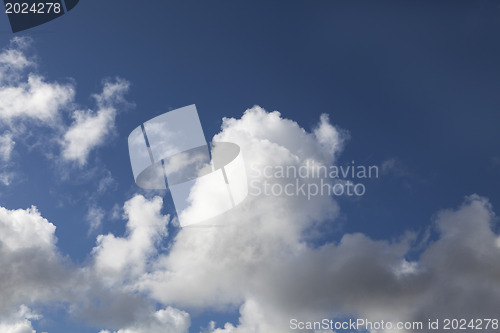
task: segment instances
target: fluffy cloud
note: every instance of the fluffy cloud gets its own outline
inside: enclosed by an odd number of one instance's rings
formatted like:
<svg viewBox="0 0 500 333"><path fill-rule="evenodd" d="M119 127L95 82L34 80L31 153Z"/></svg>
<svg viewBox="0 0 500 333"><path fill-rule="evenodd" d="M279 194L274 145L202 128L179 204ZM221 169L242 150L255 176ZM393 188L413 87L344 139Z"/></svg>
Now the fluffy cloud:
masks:
<svg viewBox="0 0 500 333"><path fill-rule="evenodd" d="M412 236L399 242L375 241L361 234L345 235L338 244L328 244L318 249L306 249L271 266L262 264L259 274L247 275L247 283L241 284L251 291L240 310L241 314L239 327L227 323L224 328L212 330L217 333L275 332L289 332L289 319L294 318L305 321L348 316L367 318L374 321L426 321L430 318L485 318L494 317L500 303L500 287L498 280L500 269L497 258L500 254L497 235L490 229L495 218L487 199L474 195L467 198L458 209L445 211L438 214L435 224L440 234L439 239L429 245L417 262L409 263L404 259L410 248Z"/></svg>
<svg viewBox="0 0 500 333"><path fill-rule="evenodd" d="M159 311L155 311L155 304L145 295L138 293L133 284L147 271L157 255L160 240L167 236L167 224L170 218L161 214L163 200L158 197L148 199L140 195L136 195L124 204L124 217L127 221L125 235L119 237L111 234L97 236L97 243L92 252L92 260L88 266L82 268L79 272L83 284L75 290L79 301L71 303L71 313L76 317L84 320L95 326L117 329L119 333L130 332L157 332L162 327L170 327L172 332L186 332L189 322L189 316L185 313L169 307Z"/></svg>
<svg viewBox="0 0 500 333"><path fill-rule="evenodd" d="M10 123L16 120L25 119L40 121L50 126L54 126L57 122L60 111L69 105L73 100L75 92L73 86L69 84L62 84L54 82L47 82L44 77L28 70L36 65L34 62L28 59L24 52L29 48L30 43L30 39L17 37L13 39L9 48L4 49L0 56L0 119L5 122Z"/></svg>
<svg viewBox="0 0 500 333"><path fill-rule="evenodd" d="M161 250L170 217L161 214L163 200L136 195L124 204L126 231L124 235L99 235L88 263L75 268L57 253L54 225L44 219L36 209L16 210L0 209L0 294L0 322L30 330L29 317L13 317L20 306L57 301L67 302L73 316L107 329L100 333L187 332L190 325L189 311L240 309L239 323L211 324L210 331L216 333L245 333L290 332L289 321L292 317L304 321L343 317L360 317L372 320L408 321L425 321L429 318L457 317L470 318L495 317L500 304L500 236L494 232L497 219L488 200L477 195L468 196L458 208L439 212L432 221L436 234L432 241L416 244L416 234L407 233L397 240L375 240L361 233L343 235L339 241L319 244L315 241L319 229L334 224L340 208L331 196L274 196L251 194L240 206L215 219L222 225L217 227L193 226L179 230L166 252ZM279 114L254 107L238 119L224 119L221 131L213 140L233 142L241 146L249 181L257 184L268 181L283 185L291 179L268 176L263 170L268 166L307 167L311 161L320 166L335 163L348 134L330 124L326 116L322 116L316 129L309 132ZM110 86L95 99L100 106L104 100L116 103L118 86ZM202 206L195 206L198 215L203 216ZM304 182L315 183L318 179L308 179Z"/></svg>
<svg viewBox="0 0 500 333"><path fill-rule="evenodd" d="M289 319L311 320L347 316L368 318L372 320L423 320L445 316L462 316L466 318L494 316L500 297L498 254L498 237L491 228L495 218L487 199L474 195L466 198L461 208L439 213L435 222L439 238L434 242L428 243L418 260L408 260L409 253L416 251L415 234L409 233L397 241L376 241L362 234L345 234L338 243L328 243L319 247L310 246L311 231L323 223L332 223L339 208L331 197L319 196L307 200L299 196L250 196L240 207L220 217L226 227L210 228L184 228L179 232L169 253L160 257L135 286L163 304L173 304L184 308L223 309L240 305L240 325L225 324L224 328L213 328L213 332L290 332ZM302 166L307 160L322 164L334 163L345 135L323 117L317 130L311 134L305 131L294 122L280 117L278 112L268 113L257 107L247 111L241 119L224 119L221 132L213 140L234 142L241 146L251 181L264 181L263 168L267 165ZM477 303L475 295L481 295L481 304Z"/></svg>
<svg viewBox="0 0 500 333"><path fill-rule="evenodd" d="M27 209L9 210L0 206L0 268L0 289L1 293L0 304L0 322L10 322L12 315L12 309L16 309L23 305L30 306L39 302L45 302L66 299L69 283L73 274L64 259L58 252L56 247L55 226L41 216L40 212L34 207Z"/></svg>
<svg viewBox="0 0 500 333"><path fill-rule="evenodd" d="M158 241L166 235L166 226L170 217L161 215L162 200L158 197L149 200L141 196L135 196L124 204L125 217L127 221L127 233L123 239L112 235L100 235L93 253L93 261L87 265L78 267L71 263L58 252L55 234L56 227L41 215L37 208L10 210L0 206L0 288L0 332L32 333L30 320L37 319L26 310L27 306L34 307L45 304L66 304L71 317L104 327L126 327L125 332L142 332L148 328L159 330L159 327L169 325L177 330L171 332L186 332L189 325L189 315L170 307L154 312L154 303L130 288L129 281L137 279L146 269L149 261L153 260ZM21 316L18 308L25 309Z"/></svg>
<svg viewBox="0 0 500 333"><path fill-rule="evenodd" d="M64 135L62 143L62 154L63 158L69 161L74 161L81 165L85 164L91 150L105 142L105 138L114 130L114 126L117 110L115 105L124 101L123 95L128 91L129 84L126 80L118 79L115 81L105 83L102 93L94 96L99 109L95 112L91 110L83 111L75 111L73 115L74 122Z"/></svg>
<svg viewBox="0 0 500 333"><path fill-rule="evenodd" d="M45 82L43 78L34 74L30 74L27 79L27 82L21 82L14 86L5 86L0 89L0 99L2 102L0 105L0 116L2 120L9 122L21 118L26 118L41 121L51 126L55 124L60 110L71 102L74 96L74 91L71 86Z"/></svg>
<svg viewBox="0 0 500 333"><path fill-rule="evenodd" d="M338 206L331 196L317 196L308 201L302 196L281 196L275 197L250 195L244 203L221 217L229 227L203 229L185 228L180 231L168 256L159 259L154 271L141 282L141 287L149 290L154 297L162 302L172 302L185 306L210 307L242 304L251 291L249 287L258 281L251 281L258 278L260 283L268 284L257 276L269 267L289 256L296 256L306 247L303 232L317 222L334 219L338 211ZM306 161L312 160L322 164L333 163L335 150L341 144L330 141L319 143L315 135L305 131L295 122L282 118L278 112L268 113L257 107L247 111L241 119L224 119L222 132L215 137L213 141L227 141L239 144L243 152L250 183L266 180L262 169L269 165L280 166L287 165L297 167L304 165ZM329 131L336 132L335 128L330 125ZM287 180L274 179L278 182Z"/></svg>
<svg viewBox="0 0 500 333"><path fill-rule="evenodd" d="M31 39L24 37L14 37L11 41L10 46L4 49L0 54L0 81L3 85L7 83L19 81L24 69L34 66L34 62L27 58L23 51L29 48L31 43Z"/></svg>
<svg viewBox="0 0 500 333"><path fill-rule="evenodd" d="M9 318L0 323L0 332L7 333L36 333L31 324L31 320L37 320L41 319L41 316L35 313L23 304L17 313L14 314Z"/></svg>
<svg viewBox="0 0 500 333"><path fill-rule="evenodd" d="M4 185L9 185L15 174L9 162L14 146L15 138L22 138L28 124L48 126L56 129L60 124L60 113L72 103L75 94L73 85L47 81L43 76L36 73L36 61L27 57L31 44L31 39L26 37L16 37L11 40L10 45L0 52L0 130L4 131L0 138L0 159L1 163L0 180Z"/></svg>
<svg viewBox="0 0 500 333"><path fill-rule="evenodd" d="M119 329L118 331L114 331L113 333L162 333L166 332L173 333L187 333L190 326L190 321L189 314L183 311L178 310L171 307L167 307L154 313L145 319L144 322L136 323L128 328ZM112 333L108 330L104 330L99 333Z"/></svg>
<svg viewBox="0 0 500 333"><path fill-rule="evenodd" d="M97 246L93 249L94 263L94 268L98 275L112 283L130 278L136 278L145 271L148 260L155 252L155 247L161 239L167 235L167 224L170 217L161 215L162 199L157 197L150 201L146 199L141 195L137 195L125 203L124 208L126 218L128 218L127 229L127 233L125 237L116 237L111 234L97 236Z"/></svg>
<svg viewBox="0 0 500 333"><path fill-rule="evenodd" d="M113 132L118 105L125 105L124 94L128 91L129 83L121 78L104 82L102 93L92 95L96 103L96 110L76 110L75 95L75 87L73 83L51 82L37 72L37 62L35 58L30 58L32 39L25 37L17 37L12 39L10 45L0 53L0 113L1 129L7 130L0 138L0 159L4 162L8 161L13 148L14 138L21 140L29 129L44 127L50 129L50 137L44 145L45 153L54 154L50 151L56 148L50 142L58 141L61 149L61 156L64 161L76 162L80 166L85 165L91 150L105 143L105 139ZM12 177L12 172L3 171L0 175L0 180L7 185ZM67 113L71 113L73 121L71 125L66 125L63 115Z"/></svg>
<svg viewBox="0 0 500 333"><path fill-rule="evenodd" d="M0 232L2 235L1 241L3 246L10 251L14 251L22 249L31 248L35 247L45 251L49 251L53 250L55 239L54 233L55 231L55 226L42 217L35 206L25 210L10 210L0 207Z"/></svg>

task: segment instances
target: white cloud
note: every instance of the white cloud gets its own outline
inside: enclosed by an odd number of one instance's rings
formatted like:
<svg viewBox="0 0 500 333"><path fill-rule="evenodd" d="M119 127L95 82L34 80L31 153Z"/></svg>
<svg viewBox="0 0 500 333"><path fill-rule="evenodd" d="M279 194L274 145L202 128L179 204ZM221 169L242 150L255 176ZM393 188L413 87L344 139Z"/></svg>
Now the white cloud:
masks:
<svg viewBox="0 0 500 333"><path fill-rule="evenodd" d="M23 210L0 209L0 314L0 323L8 324L13 312L23 304L66 302L73 316L107 329L101 333L187 332L190 322L189 315L180 309L199 311L240 309L239 323L208 327L215 333L272 333L290 332L289 319L313 320L346 316L361 317L373 320L423 320L438 317L495 317L500 307L500 258L499 235L494 232L497 219L488 200L476 195L468 196L460 207L438 213L433 222L438 234L433 242L425 243L423 249L414 245L416 235L409 233L394 241L375 240L361 233L344 234L339 241L312 247L311 240L317 227L333 223L340 209L333 198L326 196L311 197L311 201L299 196L250 196L242 205L218 218L226 225L215 228L190 227L179 230L166 253L159 251L167 235L168 216L162 215L162 199L157 197L150 200L138 194L125 203L126 234L122 236L110 234L98 236L89 262L78 268L63 260L57 252L54 226L34 208ZM256 106L245 113L241 119L224 119L221 132L213 140L237 143L242 149L250 181L261 181L265 178L262 171L265 166L304 166L307 160L330 166L341 151L345 136L323 116L312 134L276 112L268 113ZM109 88L101 97L114 103L115 89ZM157 311L155 302L159 302L164 309ZM196 214L204 215L199 205ZM270 179L276 182L287 181L282 179Z"/></svg>
<svg viewBox="0 0 500 333"><path fill-rule="evenodd" d="M94 95L99 109L95 112L91 110L83 111L76 111L73 115L74 122L64 135L63 141L61 143L63 149L62 154L63 158L69 161L74 161L83 166L87 161L88 155L92 149L103 144L106 138L114 129L115 119L117 110L114 104L123 101L123 95L128 91L129 83L118 78L115 82L105 82L102 94Z"/></svg>
<svg viewBox="0 0 500 333"><path fill-rule="evenodd" d="M132 286L150 267L151 263L155 260L161 239L167 235L167 224L170 218L161 214L162 204L162 199L158 197L147 199L140 195L136 195L124 204L124 218L127 219L126 232L122 238L111 234L97 236L97 243L92 252L92 261L80 270L80 281L83 282L74 292L78 301L71 303L71 313L77 318L88 322L95 326L117 329L124 328L118 332L142 332L148 328L152 330L156 327L172 325L178 328L179 333L185 330L181 328L190 323L186 314L169 307L162 311L156 311L154 304L147 296L139 293Z"/></svg>
<svg viewBox="0 0 500 333"><path fill-rule="evenodd" d="M0 182L8 186L15 175L12 165L8 164L13 149L15 141L23 141L27 131L27 126L44 126L56 130L61 124L61 112L69 107L73 102L75 92L73 85L47 81L42 75L36 73L36 61L27 57L32 41L29 37L16 37L11 40L11 44L0 52L0 130L5 131L0 138L0 160L4 162L0 174Z"/></svg>
<svg viewBox="0 0 500 333"><path fill-rule="evenodd" d="M86 163L88 155L93 148L103 143L106 136L113 128L116 111L113 109L103 109L94 114L92 111L77 111L73 114L74 122L65 134L62 145L63 147L62 155L64 159L71 161L75 161L82 165Z"/></svg>
<svg viewBox="0 0 500 333"><path fill-rule="evenodd" d="M0 206L0 232L2 235L1 240L2 246L10 251L14 251L27 248L39 248L45 251L52 251L55 244L55 226L42 217L35 206L25 210L20 209L16 210L9 210Z"/></svg>
<svg viewBox="0 0 500 333"><path fill-rule="evenodd" d="M81 166L85 165L92 149L104 144L106 139L114 130L115 119L117 112L117 105L126 103L123 97L129 87L129 83L121 78L104 82L102 93L92 95L97 105L97 110L79 110L73 111L76 106L75 99L75 87L73 83L52 82L36 72L37 62L35 57L30 58L32 39L24 37L16 37L11 40L11 44L0 52L0 119L1 123L0 127L9 131L0 138L0 159L7 161L13 148L13 141L22 141L29 129L44 127L51 129L50 138L44 138L45 144L41 145L47 154L54 148L53 141L59 142L62 149L62 160L75 162ZM2 171L0 180L5 184L9 184L13 172ZM63 114L72 112L73 123L69 126L65 124Z"/></svg>
<svg viewBox="0 0 500 333"><path fill-rule="evenodd" d="M477 196L470 196L459 209L440 213L436 222L441 237L426 249L419 260L409 261L406 257L413 245L415 234L409 233L397 241L375 241L362 234L345 234L339 243L329 243L317 248L310 246L306 240L319 221L334 219L338 211L335 201L329 197L314 197L309 201L301 197L250 196L244 204L221 217L226 227L212 228L183 228L178 234L168 254L161 256L147 273L134 286L163 304L202 309L227 309L241 304L239 325L228 324L214 332L290 332L289 321L292 316L305 320L316 320L331 316L358 316L376 320L426 320L438 316L493 316L500 303L500 287L494 282L500 269L495 258L500 254L497 245L497 236L491 229L493 214L488 201ZM333 163L336 150L343 145L330 138L343 137L323 118L320 123L321 134L309 134L292 121L281 118L278 113L268 113L257 107L247 111L241 119L224 119L221 133L214 140L234 142L241 146L249 170L261 169L267 165L302 165L307 159L326 164ZM261 172L249 172L250 181L263 177ZM482 305L476 304L474 293L482 295Z"/></svg>
<svg viewBox="0 0 500 333"><path fill-rule="evenodd" d="M33 120L40 121L49 126L53 126L57 125L59 114L62 109L70 105L73 100L75 92L74 87L70 84L62 84L54 82L47 82L44 77L32 71L36 64L26 56L25 52L29 49L32 39L16 37L11 41L11 45L0 53L0 120L7 123L11 123L16 120Z"/></svg>
<svg viewBox="0 0 500 333"><path fill-rule="evenodd" d="M0 206L0 268L0 319L0 323L8 322L13 310L18 308L22 305L30 306L39 302L47 302L55 300L65 300L72 275L71 269L67 267L64 259L58 252L56 247L55 226L43 217L36 208L9 210Z"/></svg>
<svg viewBox="0 0 500 333"><path fill-rule="evenodd" d="M125 216L128 220L126 238L120 238L109 235L100 237L93 252L94 260L87 265L77 266L61 255L56 247L55 226L42 216L36 208L10 210L0 206L0 289L0 328L0 332L4 332L8 329L25 329L30 327L28 317L22 318L16 315L20 306L37 306L45 304L65 304L71 317L105 327L120 327L135 328L142 323L147 324L149 320L158 319L157 326L167 322L184 332L183 325L188 325L189 321L182 312L169 308L151 315L154 305L144 297L128 287L127 282L138 278L145 270L153 256L159 240L166 235L166 225L169 217L160 214L162 203L161 198L147 199L141 196L136 196L124 204ZM153 321L150 327L156 327Z"/></svg>
<svg viewBox="0 0 500 333"><path fill-rule="evenodd" d="M114 333L163 333L167 332L172 333L187 333L190 326L190 318L188 313L171 307L167 307L154 313L144 320L144 322L135 323L129 327L120 329L117 331L112 332ZM112 333L109 330L103 330L99 333Z"/></svg>
<svg viewBox="0 0 500 333"><path fill-rule="evenodd" d="M303 231L319 221L334 218L338 212L338 206L332 198L327 196L318 196L309 201L300 196L288 197L268 197L263 196L251 196L237 208L220 217L230 227L208 229L186 228L181 230L177 236L169 255L159 259L154 271L141 282L141 287L149 292L159 301L166 303L172 302L182 306L213 307L242 304L250 291L247 284L278 258L298 255L306 246L303 240ZM332 143L327 148L319 142L314 134L307 133L293 121L281 118L278 112L268 113L258 107L247 111L241 119L224 119L222 132L215 137L214 141L234 142L241 147L249 177L249 182L265 180L262 169L269 165L286 165L299 166L309 159L328 165L335 160L331 148L339 146ZM200 205L198 212L202 218L204 212ZM330 125L330 130L335 131L334 127ZM267 283L259 279L259 283ZM260 170L259 174L253 170Z"/></svg>
<svg viewBox="0 0 500 333"><path fill-rule="evenodd" d="M4 49L0 54L0 83L2 86L10 82L14 82L19 81L21 75L24 69L37 65L25 55L24 51L30 47L32 40L26 37L15 37L10 41L10 46Z"/></svg>
<svg viewBox="0 0 500 333"><path fill-rule="evenodd" d="M314 135L316 136L318 142L327 153L332 154L338 154L342 149L345 143L350 137L350 135L348 131L340 129L331 125L329 121L329 116L326 114L322 114L320 118L320 122L318 126L314 131Z"/></svg>
<svg viewBox="0 0 500 333"><path fill-rule="evenodd" d="M19 307L19 311L11 316L7 319L0 323L0 332L5 333L36 333L32 326L31 320L37 320L41 319L41 316L35 313L30 309L24 305Z"/></svg>
<svg viewBox="0 0 500 333"><path fill-rule="evenodd" d="M11 154L13 149L15 145L12 134L8 132L7 132L2 135L0 135L0 159L4 162L6 162L10 160Z"/></svg>
<svg viewBox="0 0 500 333"><path fill-rule="evenodd" d="M31 119L41 121L50 126L56 126L60 110L65 107L73 100L74 94L74 90L72 86L46 82L43 77L33 74L29 74L26 82L19 82L15 85L3 86L0 89L0 118L4 121L10 122L17 119Z"/></svg>
<svg viewBox="0 0 500 333"><path fill-rule="evenodd" d="M440 233L438 240L430 244L421 256L418 262L406 263L404 258L410 249L411 238L395 243L384 241L374 241L361 234L346 234L338 244L329 244L317 249L305 248L298 252L279 259L259 260L258 273L247 274L246 279L240 282L240 289L246 290L239 325L226 324L223 328L213 329L213 333L290 332L289 321L293 317L303 321L310 321L347 316L389 321L405 320L426 322L430 318L476 318L494 316L500 304L500 287L498 283L500 249L496 245L497 235L490 229L495 217L487 200L478 196L467 197L461 208L439 212L435 223Z"/></svg>
<svg viewBox="0 0 500 333"><path fill-rule="evenodd" d="M161 239L167 235L167 224L170 217L161 215L162 199L157 197L149 201L141 195L137 195L125 203L124 208L126 218L128 218L127 227L127 232L125 238L117 237L111 234L98 236L96 246L92 251L94 258L94 268L99 276L111 284L138 277L144 272L148 264L148 259L156 252L155 247Z"/></svg>
<svg viewBox="0 0 500 333"><path fill-rule="evenodd" d="M102 208L95 206L91 206L88 211L87 214L86 219L89 224L89 234L94 232L98 230L102 225L103 220L105 216L105 212Z"/></svg>

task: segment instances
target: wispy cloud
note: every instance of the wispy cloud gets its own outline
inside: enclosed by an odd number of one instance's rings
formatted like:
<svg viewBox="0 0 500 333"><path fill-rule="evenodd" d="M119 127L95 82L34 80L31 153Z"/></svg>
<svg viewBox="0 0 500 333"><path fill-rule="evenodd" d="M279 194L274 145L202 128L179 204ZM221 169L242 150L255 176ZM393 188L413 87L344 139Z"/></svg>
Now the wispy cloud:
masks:
<svg viewBox="0 0 500 333"><path fill-rule="evenodd" d="M92 95L96 105L95 110L78 108L75 98L76 90L74 83L62 83L49 80L37 72L38 62L32 47L33 41L26 37L16 37L11 40L10 45L0 52L0 132L0 162L0 182L9 185L16 172L9 162L16 143L23 145L28 137L43 128L43 140L38 140L34 146L42 150L43 154L64 162L71 162L80 167L86 165L91 152L106 143L106 139L110 138L115 129L115 121L119 106L129 106L124 97L130 86L129 82L120 78L104 81L102 91ZM67 114L71 114L72 124L67 124L65 120ZM62 151L56 153L58 149Z"/></svg>
<svg viewBox="0 0 500 333"><path fill-rule="evenodd" d="M81 166L86 164L90 151L95 148L105 143L105 140L114 129L117 111L116 104L124 101L124 96L129 88L129 83L121 79L105 82L102 93L93 96L97 103L98 108L95 112L91 110L83 111L75 111L73 114L73 123L66 132L61 143L62 147L62 155L65 160L77 162Z"/></svg>

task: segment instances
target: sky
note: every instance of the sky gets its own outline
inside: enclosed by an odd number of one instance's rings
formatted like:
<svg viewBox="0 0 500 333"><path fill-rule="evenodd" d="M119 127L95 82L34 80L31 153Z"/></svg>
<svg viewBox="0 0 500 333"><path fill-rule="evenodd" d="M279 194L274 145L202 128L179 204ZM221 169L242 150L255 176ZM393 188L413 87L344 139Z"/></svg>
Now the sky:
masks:
<svg viewBox="0 0 500 333"><path fill-rule="evenodd" d="M289 320L313 321L325 318L360 318L425 322L433 318L494 318L500 305L500 238L497 212L500 206L500 93L500 5L495 1L202 1L163 2L106 0L80 2L72 11L46 24L14 34L4 13L0 20L0 333L154 333L158 332L235 333L299 332L290 328ZM245 201L220 218L225 228L180 228L170 192L140 189L132 174L127 139L133 129L157 115L195 103L207 142L231 141L241 147L249 184L284 184L289 180L256 172L286 166L298 168L311 161L328 166L378 166L379 177L357 180L367 188L363 196L287 196L250 193ZM193 211L203 217L202 204ZM317 184L318 179L304 179L309 184Z"/></svg>

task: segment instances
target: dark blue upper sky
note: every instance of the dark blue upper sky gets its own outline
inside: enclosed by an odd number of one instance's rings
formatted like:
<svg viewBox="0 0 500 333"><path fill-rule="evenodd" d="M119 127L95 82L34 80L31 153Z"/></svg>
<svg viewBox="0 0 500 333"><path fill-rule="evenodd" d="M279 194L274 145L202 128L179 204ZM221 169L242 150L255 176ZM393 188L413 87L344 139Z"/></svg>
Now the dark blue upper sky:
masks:
<svg viewBox="0 0 500 333"><path fill-rule="evenodd" d="M500 144L498 127L500 122L500 5L497 1L138 1L83 1L71 12L58 19L20 34L31 36L40 62L38 70L51 80L77 82L77 102L83 105L93 104L88 95L99 91L102 78L119 76L133 83L127 99L134 104L118 115L116 136L110 145L96 152L96 165L106 165L118 182L112 197L102 198L102 205L108 208L129 198L136 191L129 163L126 137L138 124L170 109L196 103L208 139L219 131L222 117L239 117L245 109L257 104L269 111L277 110L307 129L313 129L322 113L329 113L331 122L351 132L351 138L340 158L340 163L380 164L393 158L398 168L367 185L367 194L360 201L341 199L343 232L363 232L375 238L397 237L408 229L422 231L431 224L432 215L440 209L457 205L464 196L476 193L489 198L494 207L500 207ZM88 228L82 220L86 210L85 199L94 189L75 171L68 181L51 184L56 168L35 153L20 167L27 179L1 194L2 206L14 209L36 205L50 221L56 222L60 249L77 261L84 260L94 244L93 237L81 238ZM0 20L0 45L5 46L12 37L5 15ZM123 230L117 223L103 226L104 230ZM21 157L28 152L19 147Z"/></svg>

